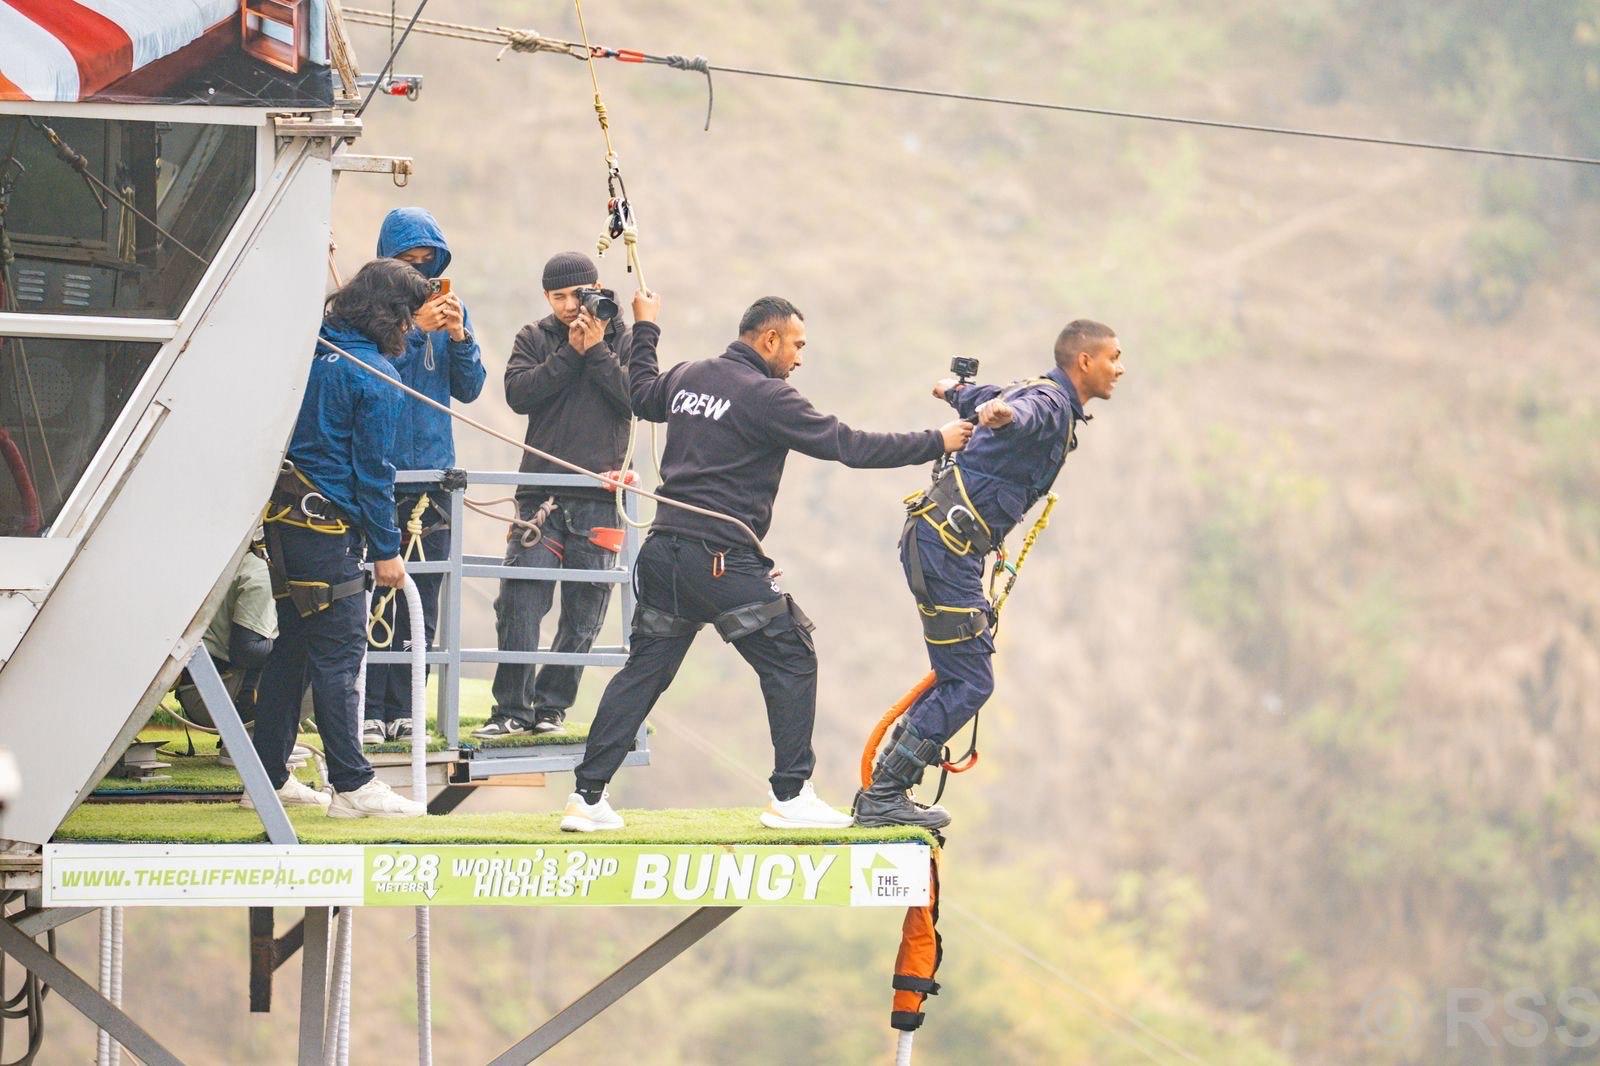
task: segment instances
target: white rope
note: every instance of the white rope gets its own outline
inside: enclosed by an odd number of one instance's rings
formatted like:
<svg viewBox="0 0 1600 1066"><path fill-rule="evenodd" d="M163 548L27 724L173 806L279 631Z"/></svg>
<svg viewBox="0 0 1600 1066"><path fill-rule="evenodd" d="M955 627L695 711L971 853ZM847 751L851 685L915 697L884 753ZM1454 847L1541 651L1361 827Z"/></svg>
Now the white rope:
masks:
<svg viewBox="0 0 1600 1066"><path fill-rule="evenodd" d="M123 1002L123 943L125 910L121 907L114 907L112 911L112 951L111 994L110 999L113 1005L120 1008ZM122 1046L113 1039L110 1043L109 1066L119 1066Z"/></svg>
<svg viewBox="0 0 1600 1066"><path fill-rule="evenodd" d="M427 727L426 722L426 642L422 598L412 575L406 574L403 589L409 617L411 653L411 774L412 798L419 803L427 803L426 764ZM415 911L416 933L416 977L418 1012L418 1044L419 1066L432 1066L431 1001L431 928L430 913L428 907L417 907Z"/></svg>
<svg viewBox="0 0 1600 1066"><path fill-rule="evenodd" d="M914 1032L908 1031L900 1031L898 1037L895 1060L895 1066L912 1066L912 1049Z"/></svg>
<svg viewBox="0 0 1600 1066"><path fill-rule="evenodd" d="M415 908L416 932L418 1018L418 1044L419 1066L432 1066L431 1003L431 928L430 911L428 907Z"/></svg>
<svg viewBox="0 0 1600 1066"><path fill-rule="evenodd" d="M425 406L562 469L594 479L608 489L615 490L615 485L612 479L520 441L442 403L354 356L338 345L320 337L316 344L337 356L348 359L357 368L388 383ZM635 486L628 486L627 491L663 504L730 524L746 536L757 550L765 554L761 540L749 526L738 518L684 501L675 500Z"/></svg>
<svg viewBox="0 0 1600 1066"><path fill-rule="evenodd" d="M353 924L354 908L346 906L340 909L337 919L333 953L331 964L333 972L332 989L325 1026L324 1049L324 1066L348 1066L352 960L353 962Z"/></svg>
<svg viewBox="0 0 1600 1066"><path fill-rule="evenodd" d="M99 917L99 991L109 999L112 985L112 952L113 908L100 908ZM101 1029L98 1034L96 1060L97 1066L109 1066L111 1037L107 1030Z"/></svg>

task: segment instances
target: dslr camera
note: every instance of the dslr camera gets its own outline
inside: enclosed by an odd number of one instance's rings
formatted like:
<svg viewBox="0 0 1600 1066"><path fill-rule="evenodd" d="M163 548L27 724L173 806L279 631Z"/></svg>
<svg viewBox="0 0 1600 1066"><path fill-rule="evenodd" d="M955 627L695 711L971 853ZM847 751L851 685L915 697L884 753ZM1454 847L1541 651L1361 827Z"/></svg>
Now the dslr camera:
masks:
<svg viewBox="0 0 1600 1066"><path fill-rule="evenodd" d="M583 309L600 322L609 322L617 316L619 308L614 290L586 286L578 289L576 293Z"/></svg>

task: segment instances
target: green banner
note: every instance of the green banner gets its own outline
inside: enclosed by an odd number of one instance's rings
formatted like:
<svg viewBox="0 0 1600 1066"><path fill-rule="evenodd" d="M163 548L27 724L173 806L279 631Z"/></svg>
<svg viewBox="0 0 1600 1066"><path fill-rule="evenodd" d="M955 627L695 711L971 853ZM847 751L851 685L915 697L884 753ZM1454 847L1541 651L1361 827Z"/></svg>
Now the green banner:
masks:
<svg viewBox="0 0 1600 1066"><path fill-rule="evenodd" d="M46 845L43 883L46 905L156 905L581 906L915 906L928 901L930 850L922 844L794 845L637 845L576 843L569 845Z"/></svg>

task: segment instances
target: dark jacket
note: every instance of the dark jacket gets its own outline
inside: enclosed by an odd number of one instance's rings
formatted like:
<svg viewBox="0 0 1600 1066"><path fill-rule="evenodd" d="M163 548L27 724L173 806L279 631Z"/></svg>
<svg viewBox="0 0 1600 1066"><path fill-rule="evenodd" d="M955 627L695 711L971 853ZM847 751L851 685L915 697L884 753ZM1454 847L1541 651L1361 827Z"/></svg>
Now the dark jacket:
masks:
<svg viewBox="0 0 1600 1066"><path fill-rule="evenodd" d="M453 342L446 330L427 332L413 326L406 336L407 354L396 361L401 381L448 407L452 398L465 404L476 399L481 392L486 376L469 314L463 305L465 339ZM390 458L398 469L449 469L456 464L450 416L405 396ZM428 278L441 277L452 259L441 229L431 214L420 208L399 208L388 213L380 229L377 250L379 257L393 257L412 248L425 247L433 250L433 259L417 268Z"/></svg>
<svg viewBox="0 0 1600 1066"><path fill-rule="evenodd" d="M323 496L355 521L368 540L371 560L383 560L399 555L400 535L395 521L394 482L395 468L388 459L404 394L341 357L320 351L311 363L308 382L286 455ZM384 374L396 376L395 367L366 335L333 323L324 323L322 336Z"/></svg>
<svg viewBox="0 0 1600 1066"><path fill-rule="evenodd" d="M505 374L505 392L512 411L529 416L525 442L597 473L621 468L626 448L630 413L625 366L629 332L619 315L607 324L603 340L581 355L570 345L568 327L552 314L539 322L525 326L517 334ZM571 473L525 452L520 468L524 472ZM592 488L563 489L560 495L602 499L614 495L598 483ZM553 493L549 488L523 487L517 491L518 500L539 502Z"/></svg>
<svg viewBox="0 0 1600 1066"><path fill-rule="evenodd" d="M1071 380L1057 367L1043 377L1028 384L963 386L947 392L946 399L962 417L975 418L979 405L1002 394L1015 414L1011 423L996 430L978 426L965 449L956 456L968 493L999 543L1035 502L1051 488L1069 451L1076 443L1074 424L1088 420Z"/></svg>
<svg viewBox="0 0 1600 1066"><path fill-rule="evenodd" d="M721 357L681 363L661 374L656 352L661 330L653 323L639 323L634 327L629 374L634 411L640 418L668 424L659 494L740 518L761 538L768 532L788 450L858 468L907 466L935 460L943 453L942 434L934 429L902 433L862 432L818 411L792 385L773 376L758 352L736 340ZM724 546L748 546L747 538L727 522L660 505L652 529L695 537Z"/></svg>

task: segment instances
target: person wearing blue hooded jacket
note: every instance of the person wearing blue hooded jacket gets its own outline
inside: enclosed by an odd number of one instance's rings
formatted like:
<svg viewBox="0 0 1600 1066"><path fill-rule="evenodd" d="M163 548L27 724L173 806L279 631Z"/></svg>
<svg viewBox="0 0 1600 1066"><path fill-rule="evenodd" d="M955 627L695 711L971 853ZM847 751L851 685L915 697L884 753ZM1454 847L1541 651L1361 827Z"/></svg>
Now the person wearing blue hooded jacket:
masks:
<svg viewBox="0 0 1600 1066"><path fill-rule="evenodd" d="M398 795L377 778L360 745L356 683L366 647L364 559L373 558L372 580L380 587L397 588L405 582L394 503L395 467L388 461L401 408L399 391L354 362L392 377L413 317L429 295L426 281L412 268L391 258L372 261L328 299L322 330L282 469L263 518L280 633L259 679L254 746L284 804L322 807L331 818L410 817L425 815L425 805ZM315 791L298 781L287 769L308 685L334 795Z"/></svg>
<svg viewBox="0 0 1600 1066"><path fill-rule="evenodd" d="M457 293L434 294L417 312L413 326L406 335L404 356L396 361L401 381L448 407L452 399L467 404L480 395L486 376L467 310ZM390 211L380 227L376 254L406 262L428 279L440 279L451 262L451 252L436 218L420 207L405 207ZM456 465L450 416L404 396L389 459L397 470L449 470ZM448 553L449 533L447 502L432 485L408 484L396 487L396 524L402 532L402 558L440 560ZM408 739L411 733L410 668L408 664L368 664L362 740L366 743ZM414 575L422 601L426 642L431 650L435 634L442 574ZM389 636L410 651L410 620L404 597L392 597L379 636ZM413 547L407 526L420 507L421 536Z"/></svg>

